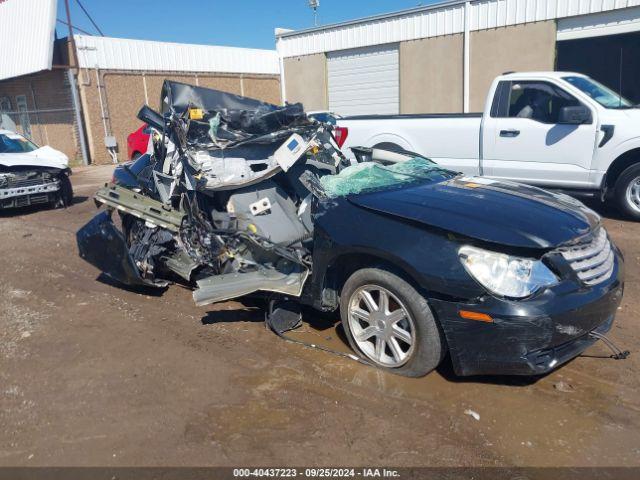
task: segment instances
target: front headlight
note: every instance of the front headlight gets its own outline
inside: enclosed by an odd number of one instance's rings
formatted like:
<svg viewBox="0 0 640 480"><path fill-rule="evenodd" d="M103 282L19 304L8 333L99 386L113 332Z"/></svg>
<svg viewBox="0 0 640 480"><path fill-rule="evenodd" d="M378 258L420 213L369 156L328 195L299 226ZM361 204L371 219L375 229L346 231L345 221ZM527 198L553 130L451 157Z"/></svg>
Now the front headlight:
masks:
<svg viewBox="0 0 640 480"><path fill-rule="evenodd" d="M507 255L469 246L464 246L459 249L459 256L462 263L471 276L489 291L500 296L514 298L524 298L534 293L540 289L557 283L558 279L541 261Z"/></svg>

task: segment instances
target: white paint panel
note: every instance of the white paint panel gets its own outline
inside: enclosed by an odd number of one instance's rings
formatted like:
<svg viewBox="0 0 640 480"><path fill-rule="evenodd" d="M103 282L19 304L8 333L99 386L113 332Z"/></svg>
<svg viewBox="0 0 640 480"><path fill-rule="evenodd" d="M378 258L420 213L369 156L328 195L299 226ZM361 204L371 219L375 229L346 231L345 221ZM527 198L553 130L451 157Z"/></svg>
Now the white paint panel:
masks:
<svg viewBox="0 0 640 480"><path fill-rule="evenodd" d="M329 54L327 58L329 110L342 115L385 114L399 114L399 56L397 46L386 47L372 47Z"/></svg>
<svg viewBox="0 0 640 480"><path fill-rule="evenodd" d="M558 20L557 40L567 40L617 34L640 31L640 6L627 9L610 11L598 14L573 17Z"/></svg>
<svg viewBox="0 0 640 480"><path fill-rule="evenodd" d="M57 0L5 0L0 2L0 46L2 53L0 60L0 80L28 74L52 68L52 63L57 4Z"/></svg>
<svg viewBox="0 0 640 480"><path fill-rule="evenodd" d="M294 32L280 32L277 36L278 53L283 57L290 57L405 41L464 32L464 0L457 0L363 19ZM471 31L497 28L526 23L618 11L623 17L629 14L629 8L640 6L640 0L478 0L470 2L469 27Z"/></svg>
<svg viewBox="0 0 640 480"><path fill-rule="evenodd" d="M279 59L275 50L248 49L244 48L185 44L104 37L75 35L80 67L91 68L122 70L163 71L208 72L263 74L279 74Z"/></svg>

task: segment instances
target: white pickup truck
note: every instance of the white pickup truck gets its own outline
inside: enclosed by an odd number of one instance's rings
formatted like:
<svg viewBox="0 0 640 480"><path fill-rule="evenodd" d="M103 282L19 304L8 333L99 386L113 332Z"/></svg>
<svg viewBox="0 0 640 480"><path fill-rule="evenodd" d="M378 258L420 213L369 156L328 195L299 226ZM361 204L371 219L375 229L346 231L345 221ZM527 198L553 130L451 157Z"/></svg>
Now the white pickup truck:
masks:
<svg viewBox="0 0 640 480"><path fill-rule="evenodd" d="M505 179L561 190L575 194L597 195L606 200L613 200L623 212L640 221L640 108L594 80L582 74L563 72L504 73L492 82L483 114L414 114L387 116L355 116L338 118L337 125L349 129L344 149L351 146L380 147L406 150L426 156L447 168L469 174Z"/></svg>

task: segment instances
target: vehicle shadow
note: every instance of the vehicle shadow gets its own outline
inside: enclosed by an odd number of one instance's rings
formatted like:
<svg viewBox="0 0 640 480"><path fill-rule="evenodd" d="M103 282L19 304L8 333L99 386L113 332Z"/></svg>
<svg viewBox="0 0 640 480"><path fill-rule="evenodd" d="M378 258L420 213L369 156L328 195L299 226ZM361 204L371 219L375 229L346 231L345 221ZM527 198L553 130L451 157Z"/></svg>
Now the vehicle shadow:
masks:
<svg viewBox="0 0 640 480"><path fill-rule="evenodd" d="M248 307L244 308L239 308L231 310L220 310L207 312L201 319L201 323L204 325L212 325L220 323L251 322L264 322L264 309L253 307Z"/></svg>
<svg viewBox="0 0 640 480"><path fill-rule="evenodd" d="M519 376L513 375L509 376L491 375L459 376L455 374L450 356L448 354L435 371L448 382L461 384L468 383L472 383L509 386L524 387L532 385L536 383L547 375L533 376Z"/></svg>
<svg viewBox="0 0 640 480"><path fill-rule="evenodd" d="M124 284L118 281L113 279L104 273L100 273L95 280L101 283L118 289L127 291L133 293L154 297L159 297L163 296L167 288L159 288L140 286L133 286Z"/></svg>
<svg viewBox="0 0 640 480"><path fill-rule="evenodd" d="M211 325L220 323L247 322L264 322L266 309L266 300L262 298L247 296L238 301L241 305L240 308L215 310L208 311L201 319L202 325Z"/></svg>
<svg viewBox="0 0 640 480"><path fill-rule="evenodd" d="M620 212L614 206L609 203L604 203L598 199L592 198L579 198L586 206L590 208L603 217L609 219L613 220L626 221L632 221Z"/></svg>
<svg viewBox="0 0 640 480"><path fill-rule="evenodd" d="M72 203L72 205L75 205L80 204L85 202L90 198L87 196L74 196Z"/></svg>

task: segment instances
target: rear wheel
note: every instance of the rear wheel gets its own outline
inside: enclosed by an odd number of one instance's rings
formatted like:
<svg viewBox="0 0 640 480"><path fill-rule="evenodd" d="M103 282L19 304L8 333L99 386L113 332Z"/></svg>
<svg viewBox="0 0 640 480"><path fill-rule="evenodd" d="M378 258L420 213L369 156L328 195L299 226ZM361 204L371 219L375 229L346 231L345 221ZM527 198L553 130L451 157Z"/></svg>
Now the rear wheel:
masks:
<svg viewBox="0 0 640 480"><path fill-rule="evenodd" d="M615 184L614 194L616 202L620 210L627 215L635 220L640 220L640 164L634 164L629 167L620 174Z"/></svg>
<svg viewBox="0 0 640 480"><path fill-rule="evenodd" d="M387 270L376 268L367 268L354 272L345 283L341 294L340 305L342 323L351 347L364 358L376 366L397 374L414 377L425 375L437 367L444 355L444 344L440 331L426 299L408 282Z"/></svg>

